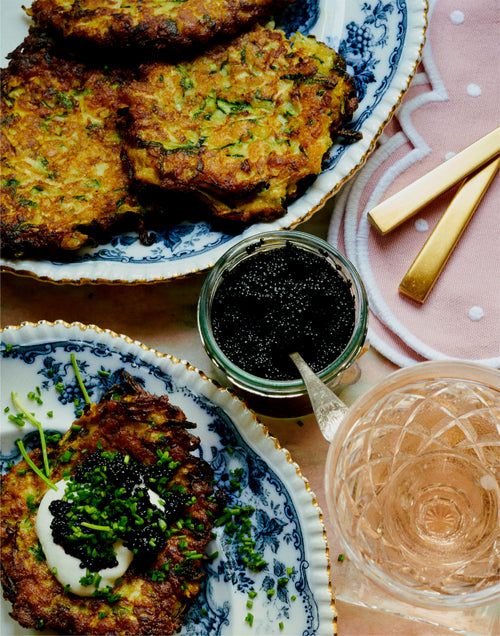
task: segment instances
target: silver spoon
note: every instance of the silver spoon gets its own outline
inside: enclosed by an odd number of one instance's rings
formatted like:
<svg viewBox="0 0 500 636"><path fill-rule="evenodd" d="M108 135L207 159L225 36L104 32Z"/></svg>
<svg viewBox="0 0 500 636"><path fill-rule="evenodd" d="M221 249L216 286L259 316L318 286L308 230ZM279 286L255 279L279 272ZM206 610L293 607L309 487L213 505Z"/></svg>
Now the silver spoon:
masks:
<svg viewBox="0 0 500 636"><path fill-rule="evenodd" d="M305 384L320 430L328 442L332 441L335 432L348 409L344 402L330 389L327 387L308 365L299 353L295 352L289 354L291 359L296 366Z"/></svg>

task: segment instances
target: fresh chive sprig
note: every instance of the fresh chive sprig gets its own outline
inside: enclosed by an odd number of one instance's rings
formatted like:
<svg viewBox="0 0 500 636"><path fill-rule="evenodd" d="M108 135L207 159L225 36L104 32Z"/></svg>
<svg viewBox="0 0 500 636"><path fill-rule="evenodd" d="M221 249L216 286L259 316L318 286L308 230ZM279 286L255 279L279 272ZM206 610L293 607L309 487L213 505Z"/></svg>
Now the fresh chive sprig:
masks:
<svg viewBox="0 0 500 636"><path fill-rule="evenodd" d="M39 469L29 456L23 444L22 440L17 440L17 444L23 457L32 470L51 488L57 491L58 487Z"/></svg>
<svg viewBox="0 0 500 636"><path fill-rule="evenodd" d="M86 403L90 405L91 401L88 394L84 384L82 380L80 372L76 358L74 353L71 353L70 356L71 361L77 381Z"/></svg>
<svg viewBox="0 0 500 636"><path fill-rule="evenodd" d="M40 438L43 460L44 468L46 477L48 477L50 473L50 470L47 452L45 435L43 429L42 424L30 413L27 410L21 402L16 392L11 392L11 398L14 405L24 416L30 422L35 425L38 430Z"/></svg>

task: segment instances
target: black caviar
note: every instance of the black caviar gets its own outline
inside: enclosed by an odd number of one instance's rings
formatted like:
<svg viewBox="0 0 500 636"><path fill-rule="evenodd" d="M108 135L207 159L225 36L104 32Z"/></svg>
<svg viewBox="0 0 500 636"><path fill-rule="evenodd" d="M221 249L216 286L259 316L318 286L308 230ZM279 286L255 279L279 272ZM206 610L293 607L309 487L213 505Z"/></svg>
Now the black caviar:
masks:
<svg viewBox="0 0 500 636"><path fill-rule="evenodd" d="M250 256L225 273L213 299L211 318L214 337L224 354L241 369L256 376L272 380L287 380L298 379L299 375L288 354L297 350L317 373L329 365L344 351L354 331L355 317L355 303L351 284L326 257L296 246L289 241L282 247L262 251L252 245L248 250Z"/></svg>
<svg viewBox="0 0 500 636"><path fill-rule="evenodd" d="M166 546L168 524L180 517L190 497L183 489L168 486L178 464L171 459L168 451L162 451L156 464L147 466L134 462L129 456L119 452L103 452L97 451L88 456L78 469L67 486L63 499L51 502L49 509L53 517L51 528L54 542L62 546L67 553L79 559L82 567L94 572L117 565L113 544L120 538L145 566ZM163 510L151 503L148 488L158 493L165 505Z"/></svg>

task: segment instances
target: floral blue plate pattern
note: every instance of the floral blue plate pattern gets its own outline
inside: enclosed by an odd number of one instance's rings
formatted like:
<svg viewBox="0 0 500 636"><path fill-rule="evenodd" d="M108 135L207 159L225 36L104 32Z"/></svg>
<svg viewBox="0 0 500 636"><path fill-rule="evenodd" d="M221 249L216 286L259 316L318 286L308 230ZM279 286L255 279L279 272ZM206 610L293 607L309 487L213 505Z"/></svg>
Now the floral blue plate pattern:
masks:
<svg viewBox="0 0 500 636"><path fill-rule="evenodd" d="M74 352L86 390L94 402L112 385L119 369L126 369L151 393L168 394L172 403L182 407L189 420L198 423L194 433L201 437L201 455L213 466L218 483L228 488L231 506L253 506L252 537L267 562L266 569L256 574L242 566L235 545L230 543L222 527L215 529L216 537L207 550L208 554L218 551L219 556L208 563L206 580L202 592L189 612L181 632L182 636L218 636L248 634L267 636L271 634L331 635L336 632L335 608L330 586L328 553L321 513L306 481L287 453L239 400L207 378L193 366L107 330L76 323L42 321L4 329L1 335L0 348L2 379L1 393L2 403L0 437L1 445L0 460L2 473L21 458L15 441L21 437L29 450L40 441L36 429L28 422L21 430L8 417L17 411L12 405L11 392L16 392L21 400L43 424L46 431L66 431L84 403L70 358ZM0 630L2 636L38 632L21 629L8 615L10 604L2 599ZM242 469L241 490L230 490L229 481L236 469ZM43 405L29 400L28 393L38 390ZM250 590L257 592L251 610L246 606ZM253 626L245 620L249 612L253 615ZM289 582L279 585L278 580L284 578ZM271 597L267 590L276 590Z"/></svg>
<svg viewBox="0 0 500 636"><path fill-rule="evenodd" d="M408 87L421 55L427 21L428 0L373 0L369 2L357 0L298 0L280 15L276 24L290 34L297 30L315 36L341 52L346 59L349 71L355 76L360 98L360 104L350 125L351 129L363 133L362 141L349 145L334 145L325 161L323 171L301 197L290 205L285 216L272 222L252 224L237 235L226 234L214 228L209 221L176 223L162 231L153 233L153 245L142 245L136 233L126 233L116 236L107 244L80 250L71 262L0 259L1 269L56 282L84 283L89 282L128 283L153 282L183 277L210 268L227 249L242 238L262 232L294 227L312 216L363 164ZM22 41L28 25L21 8L24 0L10 0L2 5L2 58Z"/></svg>

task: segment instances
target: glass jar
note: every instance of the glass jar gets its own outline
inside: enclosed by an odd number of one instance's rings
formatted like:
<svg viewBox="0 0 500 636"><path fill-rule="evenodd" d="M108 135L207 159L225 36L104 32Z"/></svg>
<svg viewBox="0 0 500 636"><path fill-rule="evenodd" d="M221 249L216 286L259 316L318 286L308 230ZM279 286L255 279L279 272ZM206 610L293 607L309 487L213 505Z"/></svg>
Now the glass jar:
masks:
<svg viewBox="0 0 500 636"><path fill-rule="evenodd" d="M366 294L363 284L356 270L346 257L324 240L306 233L290 230L270 232L247 238L228 250L217 262L208 275L201 291L198 306L198 327L205 350L215 366L220 370L232 389L244 398L248 405L259 413L276 417L296 417L313 411L302 379L284 380L271 380L248 373L228 358L215 339L212 324L212 308L215 295L225 275L246 259L251 259L263 251L278 249L290 244L326 259L344 280L350 282L354 305L354 325L351 337L341 354L317 374L330 387L337 386L345 376L345 385L354 382L360 376L355 362L364 350L367 329L368 309Z"/></svg>

